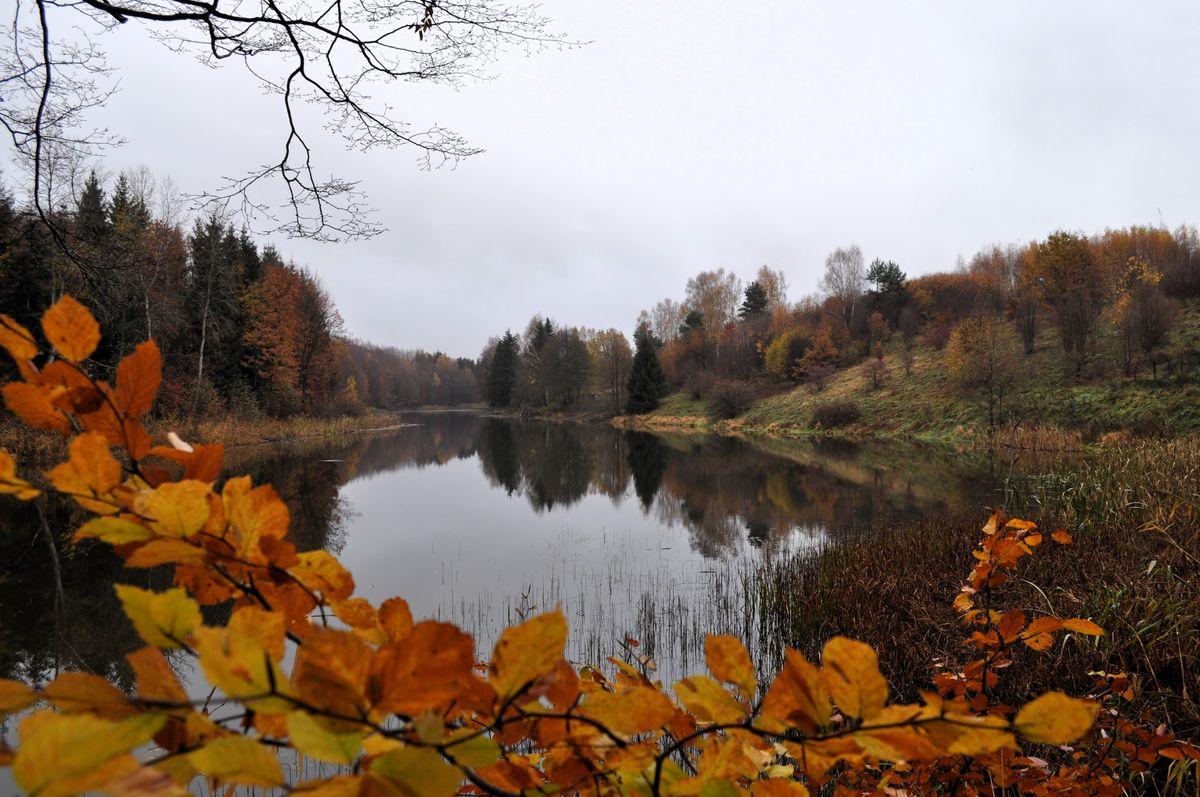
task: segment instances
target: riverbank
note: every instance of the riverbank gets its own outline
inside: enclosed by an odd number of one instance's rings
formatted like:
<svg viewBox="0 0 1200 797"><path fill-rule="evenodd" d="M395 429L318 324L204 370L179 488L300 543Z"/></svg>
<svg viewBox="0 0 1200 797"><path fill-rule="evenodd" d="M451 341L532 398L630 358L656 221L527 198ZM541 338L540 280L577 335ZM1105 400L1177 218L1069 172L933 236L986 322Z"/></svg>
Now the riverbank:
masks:
<svg viewBox="0 0 1200 797"><path fill-rule="evenodd" d="M228 448L279 444L398 427L401 412L374 410L357 416L318 417L300 416L285 419L232 417L188 419L168 418L152 418L147 421L147 430L156 441L164 440L168 432L174 432L186 441L198 443L222 443ZM10 415L0 421L0 446L19 457L41 459L62 456L65 452L65 439L60 435L28 428Z"/></svg>

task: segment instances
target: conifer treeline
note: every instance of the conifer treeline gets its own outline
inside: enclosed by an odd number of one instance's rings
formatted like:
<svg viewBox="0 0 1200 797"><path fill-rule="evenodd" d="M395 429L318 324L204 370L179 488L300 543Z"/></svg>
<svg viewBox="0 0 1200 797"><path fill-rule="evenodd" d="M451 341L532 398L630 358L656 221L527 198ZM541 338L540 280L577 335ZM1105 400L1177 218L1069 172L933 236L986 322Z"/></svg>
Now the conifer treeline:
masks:
<svg viewBox="0 0 1200 797"><path fill-rule="evenodd" d="M110 369L140 341L152 336L164 353L164 380L158 409L169 415L236 413L242 416L345 413L366 407L399 408L428 403L453 404L477 400L473 361L420 352L405 352L348 339L333 299L311 270L285 261L271 244L260 247L245 230L237 231L215 214L199 218L185 230L169 190L142 171L121 174L108 189L94 172L87 178L73 207L60 208L53 220L59 239L6 191L0 190L0 311L33 328L43 310L66 292L83 300L97 315L106 336L95 359L100 369Z"/></svg>

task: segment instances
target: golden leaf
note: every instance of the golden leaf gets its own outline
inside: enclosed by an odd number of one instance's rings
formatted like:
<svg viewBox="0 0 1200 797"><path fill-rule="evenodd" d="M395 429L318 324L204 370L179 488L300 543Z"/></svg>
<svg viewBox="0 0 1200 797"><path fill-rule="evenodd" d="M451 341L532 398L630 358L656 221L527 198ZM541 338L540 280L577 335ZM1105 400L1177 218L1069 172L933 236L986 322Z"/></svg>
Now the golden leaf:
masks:
<svg viewBox="0 0 1200 797"><path fill-rule="evenodd" d="M195 644L201 669L208 681L228 696L245 702L248 707L263 713L289 713L294 707L292 703L275 695L285 694L288 686L283 674L260 643L252 638L233 633L225 628L212 628L201 626L194 631Z"/></svg>
<svg viewBox="0 0 1200 797"><path fill-rule="evenodd" d="M462 778L459 770L447 764L438 753L432 750L407 747L390 752L371 762L369 769L371 773L394 783L409 797L450 797L455 794Z"/></svg>
<svg viewBox="0 0 1200 797"><path fill-rule="evenodd" d="M738 723L746 717L747 707L740 703L721 685L707 676L693 676L681 680L675 685L674 693L682 705L700 721L718 724Z"/></svg>
<svg viewBox="0 0 1200 797"><path fill-rule="evenodd" d="M203 528L210 515L208 499L212 487L203 481L185 480L178 482L166 482L153 491L139 496L137 502L139 513L150 518L154 530L161 536L178 539L191 537Z"/></svg>
<svg viewBox="0 0 1200 797"><path fill-rule="evenodd" d="M881 712L888 699L888 685L879 670L876 652L867 644L843 637L835 637L825 644L822 655L821 684L841 711L852 717L870 719Z"/></svg>
<svg viewBox="0 0 1200 797"><path fill-rule="evenodd" d="M113 516L106 516L93 519L84 524L74 535L74 540L78 541L82 539L93 538L99 539L111 545L121 545L133 542L141 542L149 540L155 537L153 531L140 523L130 520Z"/></svg>
<svg viewBox="0 0 1200 797"><path fill-rule="evenodd" d="M596 721L612 732L627 737L656 730L670 721L678 709L666 695L651 687L635 687L626 691L613 693L601 691L589 694L583 701L581 714Z"/></svg>
<svg viewBox="0 0 1200 797"><path fill-rule="evenodd" d="M154 647L147 647L126 656L137 678L137 694L140 699L170 703L185 703L188 698L175 673L159 649Z"/></svg>
<svg viewBox="0 0 1200 797"><path fill-rule="evenodd" d="M78 363L88 358L95 350L101 339L99 326L90 312L81 304L70 296L63 296L58 302L46 311L42 318L42 327L46 338L60 355L70 361Z"/></svg>
<svg viewBox="0 0 1200 797"><path fill-rule="evenodd" d="M6 451L0 449L0 494L13 494L20 500L29 500L40 495L40 491L35 488L27 481L20 479L16 476L16 465L11 455Z"/></svg>
<svg viewBox="0 0 1200 797"><path fill-rule="evenodd" d="M195 601L190 598L185 590L178 588L156 593L125 584L116 584L115 590L123 605L124 611L133 623L139 635L148 645L168 649L186 647L185 640L199 624L201 620L199 608Z"/></svg>
<svg viewBox="0 0 1200 797"><path fill-rule="evenodd" d="M719 680L731 683L737 686L742 697L747 700L753 700L757 689L757 679L755 670L745 646L737 637L708 635L705 644L706 661L709 671Z"/></svg>
<svg viewBox="0 0 1200 797"><path fill-rule="evenodd" d="M1071 743L1085 734L1092 726L1098 707L1096 703L1072 698L1061 692L1056 691L1044 694L1021 708L1013 723L1017 732L1030 741L1058 745Z"/></svg>
<svg viewBox="0 0 1200 797"><path fill-rule="evenodd" d="M501 634L494 648L492 664L493 672L491 681L499 698L504 701L525 689L553 671L562 658L567 638L567 623L561 611L557 609L528 620L519 625L506 628Z"/></svg>
<svg viewBox="0 0 1200 797"><path fill-rule="evenodd" d="M1090 620L1079 618L1067 619L1062 621L1062 627L1073 632L1085 635L1096 636L1102 636L1105 632L1099 625Z"/></svg>
<svg viewBox="0 0 1200 797"><path fill-rule="evenodd" d="M39 711L24 719L20 726L20 745L13 764L13 776L18 786L26 792L41 797L64 797L96 789L113 779L136 768L138 762L128 753L151 739L165 721L166 716L158 713L143 714L117 723L88 714L62 714L52 711Z"/></svg>
<svg viewBox="0 0 1200 797"><path fill-rule="evenodd" d="M248 737L234 735L217 739L188 754L188 760L198 771L209 777L223 782L249 786L274 787L283 785L284 781L279 762L271 750Z"/></svg>

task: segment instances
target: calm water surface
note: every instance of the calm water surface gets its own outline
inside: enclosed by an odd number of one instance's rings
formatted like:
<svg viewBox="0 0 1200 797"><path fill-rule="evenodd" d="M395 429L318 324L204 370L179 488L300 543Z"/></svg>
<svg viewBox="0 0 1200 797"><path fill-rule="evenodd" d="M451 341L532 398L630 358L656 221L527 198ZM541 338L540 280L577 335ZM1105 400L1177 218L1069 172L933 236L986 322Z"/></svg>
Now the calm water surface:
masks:
<svg viewBox="0 0 1200 797"><path fill-rule="evenodd" d="M698 668L704 633L738 633L753 644L756 605L745 597L747 574L771 559L798 554L888 526L902 526L929 513L970 511L995 502L1012 464L943 447L764 441L624 432L604 426L517 421L460 413L406 415L406 427L279 449L234 450L226 472L250 472L257 482L272 482L290 504L294 540L302 549L329 548L354 572L360 593L376 602L397 594L407 599L416 615L451 620L477 636L484 657L501 628L532 612L561 606L571 620L570 658L594 663L620 653L623 639L636 638L667 680ZM39 523L29 507L6 501L0 519L0 676L49 679L58 667L98 672L128 686L123 655L139 646L111 591L115 579L165 588L170 573L126 571L104 546L63 547L63 596L58 599L45 540L34 536ZM65 506L50 516L51 527L68 535L83 518Z"/></svg>

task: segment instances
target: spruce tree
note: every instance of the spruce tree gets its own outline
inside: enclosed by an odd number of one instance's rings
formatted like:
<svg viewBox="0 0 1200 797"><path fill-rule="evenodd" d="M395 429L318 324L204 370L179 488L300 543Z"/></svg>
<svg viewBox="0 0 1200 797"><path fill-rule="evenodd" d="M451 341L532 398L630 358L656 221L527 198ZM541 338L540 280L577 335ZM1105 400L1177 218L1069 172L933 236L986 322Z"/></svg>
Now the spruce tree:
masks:
<svg viewBox="0 0 1200 797"><path fill-rule="evenodd" d="M638 327L634 334L636 348L628 384L627 412L631 414L645 414L658 407L667 390L666 378L659 362L655 343L647 327L643 324Z"/></svg>
<svg viewBox="0 0 1200 797"><path fill-rule="evenodd" d="M760 283L754 280L744 290L744 300L738 311L738 316L744 320L764 314L768 306L768 297L765 287Z"/></svg>
<svg viewBox="0 0 1200 797"><path fill-rule="evenodd" d="M504 337L497 343L486 385L486 398L491 407L506 407L511 404L513 391L516 381L516 374L519 351L519 341L511 331L506 331Z"/></svg>

